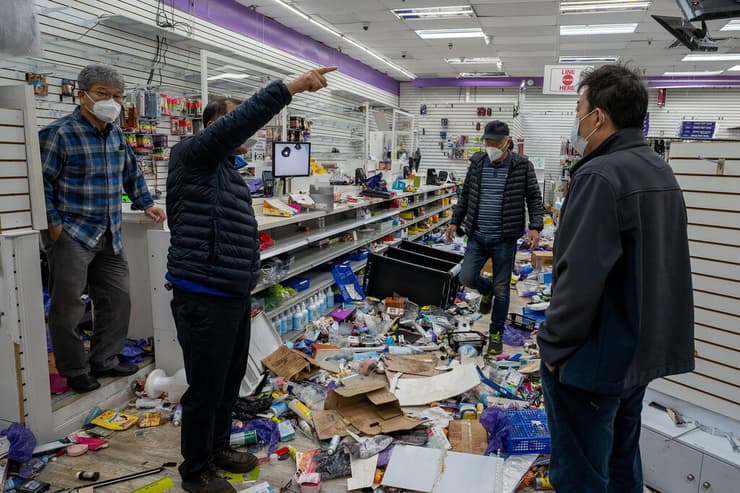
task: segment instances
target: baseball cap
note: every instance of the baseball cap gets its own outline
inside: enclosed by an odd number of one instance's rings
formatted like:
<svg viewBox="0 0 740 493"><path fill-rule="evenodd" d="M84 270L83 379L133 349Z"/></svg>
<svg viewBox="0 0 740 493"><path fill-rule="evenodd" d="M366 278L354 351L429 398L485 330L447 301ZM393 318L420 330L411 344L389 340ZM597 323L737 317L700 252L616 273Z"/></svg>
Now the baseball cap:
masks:
<svg viewBox="0 0 740 493"><path fill-rule="evenodd" d="M503 137L511 135L510 134L509 126L505 123L499 120L495 120L488 123L485 127L484 133L481 139L491 139L496 141L501 140Z"/></svg>

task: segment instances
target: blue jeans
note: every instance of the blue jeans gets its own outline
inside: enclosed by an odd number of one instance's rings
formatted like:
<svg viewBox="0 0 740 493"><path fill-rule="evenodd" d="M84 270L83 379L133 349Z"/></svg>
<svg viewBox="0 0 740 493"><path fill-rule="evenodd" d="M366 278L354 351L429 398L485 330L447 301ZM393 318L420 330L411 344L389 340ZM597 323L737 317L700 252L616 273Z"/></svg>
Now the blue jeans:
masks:
<svg viewBox="0 0 740 493"><path fill-rule="evenodd" d="M615 395L596 394L560 383L557 369L552 373L542 364L541 375L551 440L551 451L550 478L555 491L573 493L643 493L642 469L639 446L642 403L646 386L633 387Z"/></svg>
<svg viewBox="0 0 740 493"><path fill-rule="evenodd" d="M487 239L475 233L469 236L460 276L463 285L476 290L482 295L493 295L494 299L492 307L490 328L490 332L501 332L507 319L510 299L511 278L516 252L516 241L498 240ZM489 257L492 261L493 269L493 280L481 277L480 272Z"/></svg>

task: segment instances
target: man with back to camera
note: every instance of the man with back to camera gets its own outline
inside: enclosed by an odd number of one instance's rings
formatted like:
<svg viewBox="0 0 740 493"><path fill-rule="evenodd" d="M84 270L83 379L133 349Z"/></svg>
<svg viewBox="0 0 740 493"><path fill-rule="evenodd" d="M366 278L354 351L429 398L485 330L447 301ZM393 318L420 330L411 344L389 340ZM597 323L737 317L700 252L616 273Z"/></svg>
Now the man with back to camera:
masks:
<svg viewBox="0 0 740 493"><path fill-rule="evenodd" d="M154 205L132 150L128 145L123 131L114 123L120 114L124 91L124 80L114 67L99 64L85 66L78 77L80 103L73 113L50 124L39 132L48 225L48 230L41 233L49 264L49 289L51 298L48 323L53 345L56 367L72 389L78 392L87 392L101 387L95 376L126 376L134 374L139 368L135 365L120 365L117 359L127 337L130 313L129 276L121 238L122 199L120 191L125 190L136 206L157 223L165 221L164 211ZM88 358L76 327L84 315L85 304L80 300L87 285L93 304L94 326Z"/></svg>
<svg viewBox="0 0 740 493"><path fill-rule="evenodd" d="M687 233L687 217L682 192L670 168L645 142L642 128L649 97L638 73L620 65L606 65L586 75L579 85L580 94L571 140L583 158L574 166L567 198L563 206L555 245L552 301L537 338L542 358L542 380L552 444L551 478L556 491L597 493L643 493L639 443L642 402L647 383L659 377L691 371L694 367L692 286Z"/></svg>
<svg viewBox="0 0 740 493"><path fill-rule="evenodd" d="M179 467L185 491L203 493L228 493L236 491L225 479L216 473L215 466L231 472L244 473L257 467L257 459L253 454L233 451L229 444L233 409L246 369L250 337L251 309L251 292L257 282L260 263L258 229L248 188L235 166L234 155L244 153L246 141L291 102L293 95L306 91L315 92L327 86L325 75L336 67L313 70L286 84L281 81L272 82L244 102L229 98L219 98L209 103L203 111L204 130L174 146L171 152L167 182L167 207L171 232L167 279L173 288L172 311L183 356L189 388L181 400L183 408L181 446L184 461Z"/></svg>
<svg viewBox="0 0 740 493"><path fill-rule="evenodd" d="M533 251L539 243L539 233L543 227L543 212L542 198L533 164L525 156L514 153L508 125L501 121L492 121L486 125L483 137L487 151L475 153L470 159L470 163L459 200L446 233L446 241L452 241L454 233L461 227L469 237L460 275L461 283L481 293L480 313L485 314L492 310L489 332L489 355L502 354L502 336L509 309L511 274L515 259L517 241L525 230L525 201L530 220L528 238ZM480 272L488 259L492 260L493 280L480 276Z"/></svg>

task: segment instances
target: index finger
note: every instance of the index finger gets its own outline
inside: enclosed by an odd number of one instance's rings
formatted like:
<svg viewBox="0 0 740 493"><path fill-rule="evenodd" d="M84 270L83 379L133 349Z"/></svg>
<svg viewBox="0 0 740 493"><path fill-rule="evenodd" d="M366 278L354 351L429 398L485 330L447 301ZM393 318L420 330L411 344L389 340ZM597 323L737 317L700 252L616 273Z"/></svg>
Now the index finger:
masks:
<svg viewBox="0 0 740 493"><path fill-rule="evenodd" d="M316 69L317 72L322 75L328 73L332 72L337 70L338 67L334 66L332 67L324 67Z"/></svg>

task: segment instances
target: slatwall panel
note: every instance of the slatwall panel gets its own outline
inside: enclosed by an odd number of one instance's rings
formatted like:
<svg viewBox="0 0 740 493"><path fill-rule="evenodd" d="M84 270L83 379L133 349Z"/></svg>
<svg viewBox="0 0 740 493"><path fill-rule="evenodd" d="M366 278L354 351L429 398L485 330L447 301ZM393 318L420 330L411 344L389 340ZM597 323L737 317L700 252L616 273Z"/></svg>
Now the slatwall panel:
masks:
<svg viewBox="0 0 740 493"><path fill-rule="evenodd" d="M29 186L24 127L24 116L22 110L0 108L0 151L0 231L5 231L28 228L32 226Z"/></svg>
<svg viewBox="0 0 740 493"><path fill-rule="evenodd" d="M546 189L559 184L561 172L560 161L560 148L561 138L569 138L574 121L576 97L543 95L540 88L529 88L526 93L525 100L520 109L519 123L514 125L525 139L525 154L546 159L546 171L537 175L540 180L547 179ZM650 137L676 137L682 120L706 120L718 122L716 138L732 138L728 128L740 127L740 89L735 88L687 89L669 89L667 103L662 109L657 107L657 90L649 89ZM454 125L452 119L458 116L462 121L455 124L455 128L469 129L468 115L474 115L475 102L495 97L516 103L518 88L499 89L415 88L412 83L401 83L401 107L418 112L419 104L427 104L430 110L434 105L450 114L450 126ZM435 158L439 158L438 139L422 139L422 152L432 153ZM453 103L457 106L466 101L472 102L473 113L462 110L462 115L454 108L450 109L449 104ZM434 118L426 117L433 131L437 133L440 114L435 114ZM431 162L438 167L447 164L445 159L436 159ZM461 170L467 164L455 162L451 165ZM425 126L425 117L420 116L421 127ZM504 120L512 124L511 119ZM431 166L427 160L426 165Z"/></svg>
<svg viewBox="0 0 740 493"><path fill-rule="evenodd" d="M685 400L723 413L735 419L740 419L740 143L675 143L671 149L670 163L684 191L688 208L690 246L692 265L696 325L695 329L697 361L694 373L669 377L653 384L658 389ZM724 167L718 169L718 164L700 159L701 155L713 160L725 158Z"/></svg>
<svg viewBox="0 0 740 493"><path fill-rule="evenodd" d="M156 47L154 22L157 0L82 0L76 1L34 0L41 13L39 17L46 55L44 59L4 58L0 62L0 85L16 84L25 80L25 71L45 73L49 84L49 96L37 96L38 125L43 126L71 112L75 106L68 97L63 103L59 99L61 77L75 79L81 68L92 62L106 62L115 65L126 78L127 87L142 86L146 83ZM176 21L189 23L193 30L192 41L171 43L161 70L161 91L171 96L200 96L200 47L224 54L235 53L258 67L265 67L264 72L286 74L288 79L315 66L311 63L180 11L176 11ZM358 121L363 123L359 128L364 128L364 117L355 114L343 115L343 111L359 106L364 99L396 107L398 97L340 73L331 76L331 90L313 94L308 99L299 95L289 109L291 113L314 111L317 120L314 127L317 152L329 152L336 147L344 156L357 155L359 146L348 128ZM164 189L167 162L158 162L157 183L151 178L148 183ZM95 26L95 18L102 15L116 15L129 17L128 22L103 21ZM158 129L159 133L169 133L169 121L163 119ZM179 137L170 136L170 147L179 141ZM156 71L153 84L160 84L160 75ZM341 123L345 116L350 123ZM144 25L129 20L140 21Z"/></svg>
<svg viewBox="0 0 740 493"><path fill-rule="evenodd" d="M419 147L422 155L421 168L444 169L454 171L459 178L464 177L468 167L468 160L448 159L445 139L445 149L440 149L440 131L446 131L449 138L464 135L469 136L469 142L465 149L481 148L482 144L473 142L473 138L481 136L486 123L491 120L500 119L513 126L513 108L517 101L517 91L511 89L469 88L416 88L410 83L401 83L400 105L403 110L418 116L417 122ZM476 110L479 106L492 108L492 117L477 117ZM424 103L427 107L427 115L420 115L420 108ZM448 118L448 128L443 128L441 124L442 118ZM481 123L481 130L476 130L476 123Z"/></svg>

